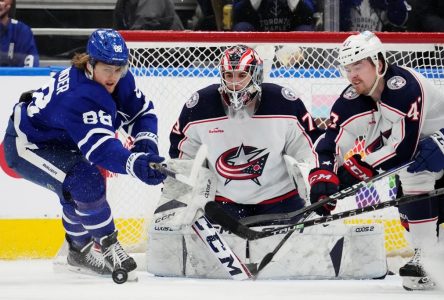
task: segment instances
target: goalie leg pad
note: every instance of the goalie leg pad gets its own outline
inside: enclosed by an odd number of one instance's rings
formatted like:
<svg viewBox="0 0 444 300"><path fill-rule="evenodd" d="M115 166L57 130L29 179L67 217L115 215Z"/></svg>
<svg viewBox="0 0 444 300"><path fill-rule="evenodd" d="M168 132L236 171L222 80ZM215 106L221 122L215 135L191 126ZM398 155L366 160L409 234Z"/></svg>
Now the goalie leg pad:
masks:
<svg viewBox="0 0 444 300"><path fill-rule="evenodd" d="M304 233L295 232L279 251L272 260L258 275L258 279L368 279L384 277L387 272L386 254L384 246L384 234L383 225L379 224L369 225L355 225L331 224L327 227L319 226L306 229ZM191 231L190 226L178 231L151 231L150 236L150 244L147 251L148 271L156 275L167 276L178 276L204 278L229 279L227 273L202 244L198 236ZM270 237L249 242L247 252L247 241L221 229L218 230L221 235L241 261L252 268L257 267L265 255L273 250L282 239L287 230ZM270 227L262 227L261 230L270 230Z"/></svg>
<svg viewBox="0 0 444 300"><path fill-rule="evenodd" d="M179 230L182 226L191 224L202 215L206 202L214 200L216 189L216 179L213 173L207 168L201 167L198 171L196 185L192 187L173 178L169 177L165 180L162 194L154 214L153 230L159 230L163 231L174 230ZM184 160L172 159L167 162L168 167L177 173L189 175L193 164L193 160Z"/></svg>

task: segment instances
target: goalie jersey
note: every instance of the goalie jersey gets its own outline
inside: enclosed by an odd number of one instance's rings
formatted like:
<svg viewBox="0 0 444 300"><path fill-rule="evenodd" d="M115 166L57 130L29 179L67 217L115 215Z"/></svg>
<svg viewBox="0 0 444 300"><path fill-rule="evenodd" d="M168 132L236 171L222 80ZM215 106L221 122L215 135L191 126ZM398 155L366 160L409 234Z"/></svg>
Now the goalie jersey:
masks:
<svg viewBox="0 0 444 300"><path fill-rule="evenodd" d="M377 169L388 170L412 159L416 151L419 139L429 135L443 126L444 122L444 95L425 78L411 68L389 65L384 77L385 84L380 101L374 101L371 97L357 94L355 90L351 85L347 87L333 105L330 116L330 124L325 135L316 146L318 157L317 166L324 168L336 170L343 162L344 156L359 143L356 138L360 137L365 138L364 160L373 167Z"/></svg>
<svg viewBox="0 0 444 300"><path fill-rule="evenodd" d="M211 85L194 93L186 103L170 135L170 157L175 158L182 158L189 159L194 157L201 144L206 144L209 150L208 157L209 168L218 176L217 184L216 201L233 202L243 204L266 204L285 199L296 194L295 186L287 170L283 154L288 154L297 160L314 161L313 144L322 132L317 126L301 100L289 89L270 83L263 83L261 101L258 109L254 116L241 121L228 118L224 110L217 84Z"/></svg>
<svg viewBox="0 0 444 300"><path fill-rule="evenodd" d="M150 132L157 136L157 118L153 111L153 103L145 98L141 91L136 87L133 75L128 71L124 77L120 79L113 93L109 94L105 88L99 83L86 77L85 72L73 66L54 75L46 86L40 88L32 93L32 98L19 103L14 108L14 126L17 133L26 136L29 146L35 149L55 146L75 151L79 151L91 162L113 172L126 173L126 164L130 153L116 137L116 130L122 127L128 134L135 136L140 132Z"/></svg>

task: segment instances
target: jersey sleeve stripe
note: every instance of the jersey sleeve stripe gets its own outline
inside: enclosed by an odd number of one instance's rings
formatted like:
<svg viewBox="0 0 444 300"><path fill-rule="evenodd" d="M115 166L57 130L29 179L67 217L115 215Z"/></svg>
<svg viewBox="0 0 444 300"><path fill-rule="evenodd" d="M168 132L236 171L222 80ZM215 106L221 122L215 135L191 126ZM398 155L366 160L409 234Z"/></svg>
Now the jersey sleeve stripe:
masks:
<svg viewBox="0 0 444 300"><path fill-rule="evenodd" d="M89 161L89 158L92 152L102 145L106 141L110 139L114 139L114 136L105 136L101 138L98 141L92 145L90 149L86 154L85 156Z"/></svg>
<svg viewBox="0 0 444 300"><path fill-rule="evenodd" d="M78 142L78 144L77 144L79 149L85 144L86 144L91 137L95 134L104 134L114 137L115 133L112 131L108 129L104 128L95 128L91 130L90 130L83 139Z"/></svg>

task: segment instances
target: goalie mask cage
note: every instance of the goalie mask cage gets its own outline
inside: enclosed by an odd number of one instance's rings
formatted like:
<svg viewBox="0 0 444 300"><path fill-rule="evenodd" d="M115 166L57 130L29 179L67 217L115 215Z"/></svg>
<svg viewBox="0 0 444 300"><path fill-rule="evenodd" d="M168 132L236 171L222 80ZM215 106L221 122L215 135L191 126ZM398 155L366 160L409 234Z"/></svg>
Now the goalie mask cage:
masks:
<svg viewBox="0 0 444 300"><path fill-rule="evenodd" d="M340 74L337 61L338 47L351 33L309 32L269 32L259 33L237 32L184 32L162 31L126 31L122 32L130 51L130 70L135 76L138 86L154 103L159 122L159 149L161 154L167 155L169 146L169 134L184 104L194 92L210 84L220 82L218 64L222 53L227 47L238 44L244 44L255 48L264 61L264 81L276 83L291 88L297 93L320 126L326 126L332 104L348 83ZM129 251L143 251L146 246L148 225L153 222L152 215L160 195L160 187L150 187L128 176L115 174L108 174L107 186L108 196L119 231L119 239ZM444 85L443 61L444 57L444 34L436 33L377 33L387 51L388 63L411 67L417 70L442 90ZM349 218L346 222L361 223L382 222L385 226L387 254L392 255L410 253L404 230L401 226L397 209L383 209L379 214L365 214L353 219ZM350 197L339 204L338 209L354 208L357 201L377 201L395 193L394 178L384 181L381 187L372 187L356 197ZM357 140L355 149L351 149L351 153L360 152L363 148L362 142ZM121 135L123 143L131 143L131 139Z"/></svg>

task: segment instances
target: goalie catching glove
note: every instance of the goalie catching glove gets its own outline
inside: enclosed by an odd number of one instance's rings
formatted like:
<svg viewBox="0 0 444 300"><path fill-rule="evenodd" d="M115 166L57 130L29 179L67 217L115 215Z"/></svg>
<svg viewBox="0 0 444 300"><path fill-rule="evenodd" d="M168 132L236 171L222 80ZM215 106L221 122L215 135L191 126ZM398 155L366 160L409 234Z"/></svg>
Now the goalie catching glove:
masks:
<svg viewBox="0 0 444 300"><path fill-rule="evenodd" d="M308 179L311 187L310 194L310 202L313 204L337 192L338 192L339 180L336 174L328 170L317 168L310 170ZM330 212L335 209L336 205L336 201L330 201L322 206L315 210L317 214L322 215L330 215Z"/></svg>
<svg viewBox="0 0 444 300"><path fill-rule="evenodd" d="M424 171L439 172L444 169L444 129L442 129L437 131L430 136L425 139L420 141L418 147L418 151L414 160L413 164L408 167L407 171L413 173Z"/></svg>
<svg viewBox="0 0 444 300"><path fill-rule="evenodd" d="M367 180L372 177L377 173L375 169L361 159L361 155L355 154L344 162L344 163L338 170L338 176L340 180L341 184L340 190L349 187L361 181Z"/></svg>
<svg viewBox="0 0 444 300"><path fill-rule="evenodd" d="M159 184L166 179L166 175L150 167L150 163L162 163L165 159L157 154L145 153L134 153L130 155L127 161L126 166L127 173L139 179L149 185L155 185Z"/></svg>

